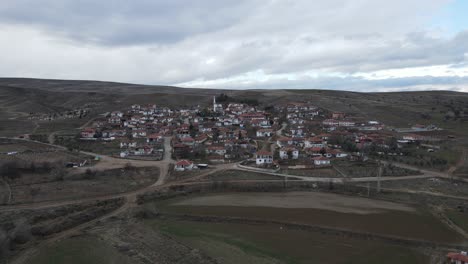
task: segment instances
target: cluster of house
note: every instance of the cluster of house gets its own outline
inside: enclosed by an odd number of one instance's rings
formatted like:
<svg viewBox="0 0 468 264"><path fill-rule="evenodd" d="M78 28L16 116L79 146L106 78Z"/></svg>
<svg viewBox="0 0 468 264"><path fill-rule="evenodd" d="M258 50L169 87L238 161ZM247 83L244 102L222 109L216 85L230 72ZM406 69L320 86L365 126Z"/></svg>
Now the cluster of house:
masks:
<svg viewBox="0 0 468 264"><path fill-rule="evenodd" d="M382 123L375 121L356 121L341 112L327 112L309 102L291 103L275 106L272 111L267 111L242 103L231 103L219 104L214 97L212 107L207 110L199 106L175 109L153 105L135 105L124 111L116 111L109 113L105 119L95 120L92 126L83 129L80 134L82 140L117 141L120 148L120 157L125 158L131 156L151 156L161 159L164 151L164 137L170 137L174 156L180 163L176 164L176 170L189 170L195 166L192 160L215 163L220 162L244 160L254 157L257 166L267 166L290 162L312 164L316 166L328 166L332 159L363 159L362 155L354 153L371 145L386 147L390 135L384 133ZM257 149L259 140L271 143L268 149ZM355 149L351 151L346 145L352 144Z"/></svg>
<svg viewBox="0 0 468 264"><path fill-rule="evenodd" d="M320 166L329 166L332 159L337 159L348 158L354 160L362 160L367 158L357 152L373 144L385 146L389 136L381 133L384 127L380 122L374 121L355 121L347 117L345 113L339 112L325 113L325 111L309 103L287 103L289 104L275 106L275 111L285 113L285 120L287 125L282 132L277 135L270 130L261 130L257 131L257 137L261 137L275 143L271 150L257 152L256 159L256 165L285 164L289 163ZM355 153L349 150L343 150L342 142L338 142L332 138L337 138L344 139L352 144L356 148Z"/></svg>
<svg viewBox="0 0 468 264"><path fill-rule="evenodd" d="M211 162L224 162L227 160L240 160L250 158L256 150L256 147L251 140L255 136L255 132L264 131L269 131L274 132L272 128L275 122L267 112L260 110L255 107L240 103L229 103L225 105L216 103L216 99L213 97L213 107L209 112L208 116L201 117L199 113L193 113L185 117L182 121L173 131L172 145L174 154L177 159L197 158Z"/></svg>
<svg viewBox="0 0 468 264"><path fill-rule="evenodd" d="M119 155L123 158L131 156L149 156L155 159L162 159L164 150L163 144L165 135L170 135L173 128L173 121L179 112L152 104L143 106L139 105L134 105L125 111L115 111L108 114L106 118L93 121L92 127L83 128L79 136L83 140L95 140L116 142L120 150Z"/></svg>
<svg viewBox="0 0 468 264"><path fill-rule="evenodd" d="M251 137L255 137L255 130L271 129L274 122L266 112L245 104L237 103L231 103L226 105L218 104L213 98L213 108L206 111L198 106L189 108L174 109L152 105L134 105L125 111L115 111L109 114L105 120L95 120L92 126L83 129L80 134L82 140L118 141L121 149L120 157L137 156L162 155L164 137L171 137L173 156L178 159L192 159L196 158L214 162L222 162L229 160L245 159L251 157L255 150L255 145L251 143ZM253 132L249 135L248 130Z"/></svg>
<svg viewBox="0 0 468 264"><path fill-rule="evenodd" d="M332 131L336 130L340 128L351 128L362 131L378 131L384 129L384 125L379 122L374 120L364 121L358 121L351 119L347 117L346 113L342 112L333 112L331 118L323 120L322 123L323 127L328 131Z"/></svg>

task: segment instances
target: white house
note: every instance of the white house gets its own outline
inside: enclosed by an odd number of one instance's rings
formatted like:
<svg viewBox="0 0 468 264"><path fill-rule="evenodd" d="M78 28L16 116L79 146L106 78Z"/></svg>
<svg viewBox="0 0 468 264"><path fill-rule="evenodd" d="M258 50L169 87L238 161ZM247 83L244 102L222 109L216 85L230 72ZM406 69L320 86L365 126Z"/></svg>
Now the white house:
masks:
<svg viewBox="0 0 468 264"><path fill-rule="evenodd" d="M273 155L271 152L267 151L258 151L255 156L256 156L256 163L257 165L272 164L273 162Z"/></svg>
<svg viewBox="0 0 468 264"><path fill-rule="evenodd" d="M192 170L194 167L194 165L192 161L186 160L181 160L177 162L174 169L177 171L179 171Z"/></svg>
<svg viewBox="0 0 468 264"><path fill-rule="evenodd" d="M313 138L306 139L304 142L306 148L321 148L325 147L326 143L326 142L319 137L311 137Z"/></svg>
<svg viewBox="0 0 468 264"><path fill-rule="evenodd" d="M299 150L295 148L289 148L288 147L280 149L279 155L281 159L290 159L288 158L294 159L298 159L299 157Z"/></svg>
<svg viewBox="0 0 468 264"><path fill-rule="evenodd" d="M271 137L274 133L272 129L259 129L258 131L257 129L256 136L259 137Z"/></svg>
<svg viewBox="0 0 468 264"><path fill-rule="evenodd" d="M330 165L330 159L322 156L318 156L320 157L316 157L312 158L312 159L314 163L314 165L319 166L326 166Z"/></svg>
<svg viewBox="0 0 468 264"><path fill-rule="evenodd" d="M137 146L137 142L136 141L124 140L120 142L120 148L135 148Z"/></svg>
<svg viewBox="0 0 468 264"><path fill-rule="evenodd" d="M208 148L207 146L206 152L209 154L216 154L222 156L224 156L226 153L227 152L225 147L223 146L209 146Z"/></svg>

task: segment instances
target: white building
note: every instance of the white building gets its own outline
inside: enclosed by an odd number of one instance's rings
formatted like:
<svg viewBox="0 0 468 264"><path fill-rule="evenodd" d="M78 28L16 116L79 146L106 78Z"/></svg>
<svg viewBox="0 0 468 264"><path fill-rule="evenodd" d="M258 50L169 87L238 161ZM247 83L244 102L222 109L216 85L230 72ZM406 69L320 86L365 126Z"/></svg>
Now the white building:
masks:
<svg viewBox="0 0 468 264"><path fill-rule="evenodd" d="M326 166L330 165L330 159L322 156L317 157L313 158L312 159L314 163L314 165L319 166Z"/></svg>
<svg viewBox="0 0 468 264"><path fill-rule="evenodd" d="M269 137L273 136L274 133L272 129L259 129L258 131L257 129L256 136L259 137Z"/></svg>
<svg viewBox="0 0 468 264"><path fill-rule="evenodd" d="M295 148L284 148L280 149L279 155L281 159L298 159L299 157L299 150Z"/></svg>
<svg viewBox="0 0 468 264"><path fill-rule="evenodd" d="M194 167L194 163L188 160L181 160L177 162L174 169L177 171L179 171L192 170Z"/></svg>
<svg viewBox="0 0 468 264"><path fill-rule="evenodd" d="M217 97L213 96L213 112L223 112L223 105L221 104L217 104L216 102L216 98Z"/></svg>
<svg viewBox="0 0 468 264"><path fill-rule="evenodd" d="M256 154L256 163L257 165L272 164L273 162L273 155L271 152L267 151L258 151Z"/></svg>

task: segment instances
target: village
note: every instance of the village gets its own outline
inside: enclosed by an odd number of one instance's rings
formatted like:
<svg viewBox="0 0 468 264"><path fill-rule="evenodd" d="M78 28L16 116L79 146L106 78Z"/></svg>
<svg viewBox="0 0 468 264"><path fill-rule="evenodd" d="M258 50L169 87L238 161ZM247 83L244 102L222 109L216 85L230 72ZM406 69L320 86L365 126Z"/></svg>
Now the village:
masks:
<svg viewBox="0 0 468 264"><path fill-rule="evenodd" d="M165 137L170 140L172 148L172 156L177 162L173 170L183 171L206 167L209 164L240 162L245 166L275 170L282 168L293 169L316 169L330 167L336 162L342 161L364 163L370 159L387 159L404 162L400 156L410 156L415 149L430 152L436 151L441 147L435 144L445 139L440 137L424 136L413 133L400 133L376 120L368 120L341 112L333 112L316 106L311 102L293 102L262 108L244 103L228 101L223 94L218 97L213 97L211 105L205 107L198 105L186 108L170 108L153 104L145 105L132 105L129 109L115 110L105 117L97 119L81 130L79 137L81 141L87 141L93 144L111 144L115 149L112 155L119 158L130 159L159 160L163 159ZM425 161L414 161L414 165L426 165ZM442 166L445 161L437 161L431 157L430 162L439 162ZM421 125L414 125L422 130ZM222 103L216 100L222 98Z"/></svg>
<svg viewBox="0 0 468 264"><path fill-rule="evenodd" d="M293 247L304 245L304 252L309 252L311 244L322 245L322 240L309 241L326 231L325 238L341 245L343 237L350 236L348 243L356 244L351 255L366 241L378 241L398 250L389 251L390 256L411 248L406 259L417 253L425 260L427 246L433 247L439 260L466 260L465 247L460 241L465 241L466 198L467 190L463 169L466 153L458 146L461 135L452 129L448 123L406 118L399 123L380 113L357 111L351 107L324 103L322 97L310 97L259 101L256 97L224 94L220 91L196 100L176 103L150 99L138 101L134 100L101 108L90 108L83 112L87 105L81 104L74 106L78 111L43 119L31 119L33 132L0 138L0 200L4 223L15 223L15 228L8 231L7 245L11 256L28 254L20 250L51 238L73 235L65 239L74 239L74 230L89 230L98 221L106 225L105 230L112 230L114 223L129 229L118 236L128 245L134 242L126 240L135 230L165 232L165 226L150 227L154 225L175 225L177 229L199 230L199 224L209 227L206 233L214 232L212 221L241 221L234 227L225 226L221 233L244 230L262 239L264 232L255 230L260 222L278 237L290 233L292 242L307 233L307 239ZM143 250L144 254L173 250L166 238L163 245L158 244ZM54 207L36 212L47 216L28 216L29 211L40 205ZM322 254L320 249L307 254L307 258ZM64 204L70 208L70 214L61 215ZM375 245L365 245L363 256ZM102 229L98 228L92 234L101 237ZM29 222L18 221L25 215L30 218ZM74 208L79 204L82 211L76 213ZM9 210L13 210L18 213L10 218ZM288 226L299 229L297 235ZM169 234L170 239L178 239L177 235ZM22 231L29 235L22 241ZM135 221L137 226L127 227ZM132 245L132 250L142 250Z"/></svg>

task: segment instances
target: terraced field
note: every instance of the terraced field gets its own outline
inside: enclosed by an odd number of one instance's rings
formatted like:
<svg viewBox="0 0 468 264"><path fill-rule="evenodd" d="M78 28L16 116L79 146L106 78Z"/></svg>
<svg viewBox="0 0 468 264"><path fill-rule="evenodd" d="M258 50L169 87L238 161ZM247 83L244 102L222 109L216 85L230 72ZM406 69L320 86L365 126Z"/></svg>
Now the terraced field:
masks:
<svg viewBox="0 0 468 264"><path fill-rule="evenodd" d="M305 192L290 192L286 193L230 193L197 195L175 198L146 205L160 211L165 217L145 222L154 228L175 238L189 246L197 249L223 263L383 263L429 263L429 258L417 241L426 241L437 244L457 244L466 242L459 234L449 228L424 209L404 204L327 193ZM396 243L392 238L414 241L411 246ZM337 230L333 232L312 230L301 226L322 227L326 230ZM366 235L365 239L359 236L344 235L348 232ZM373 235L390 239L372 238Z"/></svg>

